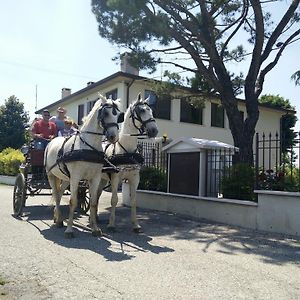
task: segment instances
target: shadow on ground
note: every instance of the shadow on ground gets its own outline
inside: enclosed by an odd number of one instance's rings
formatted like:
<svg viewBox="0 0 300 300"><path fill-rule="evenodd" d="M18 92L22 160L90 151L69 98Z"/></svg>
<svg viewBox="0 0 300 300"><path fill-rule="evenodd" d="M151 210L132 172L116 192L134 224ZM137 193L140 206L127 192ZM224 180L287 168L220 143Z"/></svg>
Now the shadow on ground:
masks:
<svg viewBox="0 0 300 300"><path fill-rule="evenodd" d="M100 238L93 237L88 229L82 229L81 226L77 227L75 234L76 238L69 240L64 237L64 232L65 228L50 227L45 230L40 230L41 234L47 239L66 247L84 249L88 249L104 256L107 260L114 261L120 261L134 258L134 252L137 251L149 252L157 254L165 252L172 252L175 250L167 247L162 247L151 244L152 237L165 236L172 239L193 241L199 243L202 252L218 251L227 255L251 254L256 256L264 262L279 265L290 263L300 266L300 239L295 237L284 235L267 233L220 224L204 220L197 220L170 213L150 210L138 209L138 216L139 222L145 232L141 234L134 234L131 229L130 218L130 209L126 207L118 207L116 211L116 232L113 233L107 232L106 228L110 212L108 208L98 214L99 225L104 232L104 236ZM26 208L25 217L30 224L35 220L50 220L52 217L52 209L47 206L31 206ZM77 215L77 220L86 226L88 217ZM120 245L118 251L110 250L113 241ZM64 216L68 215L68 206L62 206ZM214 250L214 245L218 245L218 250ZM128 247L132 251L127 251Z"/></svg>

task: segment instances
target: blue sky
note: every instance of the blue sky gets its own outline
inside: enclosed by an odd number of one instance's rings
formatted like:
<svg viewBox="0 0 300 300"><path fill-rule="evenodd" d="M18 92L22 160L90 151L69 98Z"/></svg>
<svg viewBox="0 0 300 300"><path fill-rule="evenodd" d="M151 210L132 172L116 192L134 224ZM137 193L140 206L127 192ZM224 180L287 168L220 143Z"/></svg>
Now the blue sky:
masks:
<svg viewBox="0 0 300 300"><path fill-rule="evenodd" d="M98 36L97 25L94 15L92 14L89 0L11 0L9 1L1 1L0 8L0 91L0 105L11 95L16 95L25 105L25 109L30 112L30 116L33 118L36 104L36 85L37 87L37 109L60 99L62 87L71 88L73 92L85 87L88 81L97 81L120 70L119 65L111 60L118 51L118 47L112 45ZM276 67L266 78L263 94L277 94L289 100L296 108L297 112L300 111L300 103L299 99L300 87L296 87L290 79L291 74L300 69L299 56L299 42L293 46L287 49ZM151 77L145 71L140 75ZM300 129L298 121L296 129ZM232 65L234 70L237 65ZM300 115L296 114L300 120Z"/></svg>

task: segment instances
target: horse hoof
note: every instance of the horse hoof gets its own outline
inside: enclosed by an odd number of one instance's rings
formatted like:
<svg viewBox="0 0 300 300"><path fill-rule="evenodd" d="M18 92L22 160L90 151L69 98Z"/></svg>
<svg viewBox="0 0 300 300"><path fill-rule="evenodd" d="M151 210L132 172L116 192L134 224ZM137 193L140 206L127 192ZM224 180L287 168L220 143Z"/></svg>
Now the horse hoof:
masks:
<svg viewBox="0 0 300 300"><path fill-rule="evenodd" d="M143 231L141 227L136 227L138 228L133 228L133 232L136 233L143 233Z"/></svg>
<svg viewBox="0 0 300 300"><path fill-rule="evenodd" d="M63 226L63 221L59 221L61 222L55 222L55 226L58 228L62 228Z"/></svg>
<svg viewBox="0 0 300 300"><path fill-rule="evenodd" d="M65 233L65 238L69 238L68 239L74 238L74 233L72 232L65 232L64 235Z"/></svg>
<svg viewBox="0 0 300 300"><path fill-rule="evenodd" d="M92 231L92 236L97 237L102 236L102 231L100 230L94 230L96 231Z"/></svg>

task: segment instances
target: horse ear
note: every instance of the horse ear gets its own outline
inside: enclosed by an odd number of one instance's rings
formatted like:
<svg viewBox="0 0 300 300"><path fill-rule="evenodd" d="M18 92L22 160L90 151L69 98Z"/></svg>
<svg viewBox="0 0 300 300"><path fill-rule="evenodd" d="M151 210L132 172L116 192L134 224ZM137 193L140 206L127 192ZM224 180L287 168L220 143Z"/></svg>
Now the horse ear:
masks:
<svg viewBox="0 0 300 300"><path fill-rule="evenodd" d="M107 101L106 97L105 97L100 93L98 91L98 96L102 103L106 103Z"/></svg>
<svg viewBox="0 0 300 300"><path fill-rule="evenodd" d="M139 102L143 101L142 95L140 92L137 97L136 103L137 102Z"/></svg>

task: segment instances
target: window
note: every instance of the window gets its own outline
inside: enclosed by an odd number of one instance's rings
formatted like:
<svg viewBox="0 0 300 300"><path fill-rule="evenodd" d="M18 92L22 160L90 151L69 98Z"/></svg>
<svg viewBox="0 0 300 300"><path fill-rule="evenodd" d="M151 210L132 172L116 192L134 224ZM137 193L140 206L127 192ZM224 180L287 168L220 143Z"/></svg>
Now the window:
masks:
<svg viewBox="0 0 300 300"><path fill-rule="evenodd" d="M93 100L95 101L89 101L87 104L87 114L91 111L97 100Z"/></svg>
<svg viewBox="0 0 300 300"><path fill-rule="evenodd" d="M115 90L112 90L106 93L106 98L109 99L116 100L118 97L118 89L113 89Z"/></svg>
<svg viewBox="0 0 300 300"><path fill-rule="evenodd" d="M145 90L145 94L144 95L145 99L149 97L153 97L157 98L157 102L155 107L152 107L154 117L156 118L170 120L171 106L171 101L170 96L166 95L161 96L158 98L156 94L152 91L148 90Z"/></svg>
<svg viewBox="0 0 300 300"><path fill-rule="evenodd" d="M180 121L183 122L198 124L202 125L203 119L202 121L203 115L203 109L200 107L196 107L187 101L188 100L181 99L180 106Z"/></svg>
<svg viewBox="0 0 300 300"><path fill-rule="evenodd" d="M211 103L211 126L217 127L224 128L224 108L220 105L215 103Z"/></svg>
<svg viewBox="0 0 300 300"><path fill-rule="evenodd" d="M84 116L84 104L80 104L82 105L78 105L78 120L77 124L80 125L82 124L82 120Z"/></svg>

